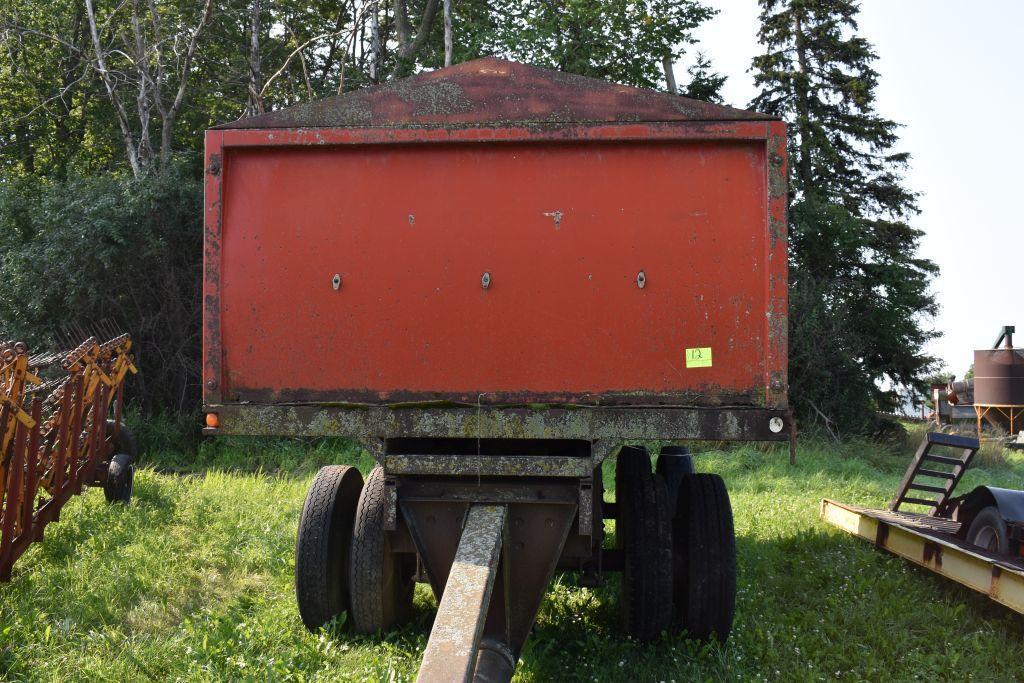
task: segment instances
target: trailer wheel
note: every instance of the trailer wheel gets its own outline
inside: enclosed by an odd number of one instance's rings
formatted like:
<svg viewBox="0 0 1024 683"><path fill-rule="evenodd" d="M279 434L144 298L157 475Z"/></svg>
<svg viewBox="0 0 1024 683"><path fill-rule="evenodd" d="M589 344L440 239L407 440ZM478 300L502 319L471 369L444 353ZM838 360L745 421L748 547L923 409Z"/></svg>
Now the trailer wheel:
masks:
<svg viewBox="0 0 1024 683"><path fill-rule="evenodd" d="M618 454L616 469L616 495L618 515L616 523L616 538L623 557L621 608L624 627L627 633L641 641L652 641L672 626L672 567L671 522L666 485L661 477L652 472L649 452L643 447L623 447Z"/></svg>
<svg viewBox="0 0 1024 683"><path fill-rule="evenodd" d="M688 448L684 446L667 445L661 448L656 464L655 471L664 478L669 496L669 509L674 515L679 486L683 477L694 474L694 469L692 457Z"/></svg>
<svg viewBox="0 0 1024 683"><path fill-rule="evenodd" d="M303 623L308 630L314 631L349 608L348 571L349 552L356 507L364 483L357 468L346 466L326 466L319 470L307 492L300 517L296 544L295 587L299 613Z"/></svg>
<svg viewBox="0 0 1024 683"><path fill-rule="evenodd" d="M133 492L134 472L134 465L130 455L123 453L118 453L112 457L108 465L106 480L103 485L105 497L108 503L116 503L129 504Z"/></svg>
<svg viewBox="0 0 1024 683"><path fill-rule="evenodd" d="M138 449L136 439L134 435L122 422L118 436L113 443L115 453L123 453L129 456L134 464L138 458ZM108 434L112 434L116 426L115 420L107 420L106 428Z"/></svg>
<svg viewBox="0 0 1024 683"><path fill-rule="evenodd" d="M731 629L735 610L736 580L736 547L732 511L726 486L720 475L700 473L681 478L673 522L673 592L676 628L686 631L691 638L704 641L714 637L724 643Z"/></svg>
<svg viewBox="0 0 1024 683"><path fill-rule="evenodd" d="M357 505L350 555L351 560L350 573L351 606L350 615L354 629L358 632L368 634L384 631L407 620L411 613L414 584L414 570L404 557L392 552L384 526L384 516L386 503L384 471L379 465L373 469L367 479Z"/></svg>
<svg viewBox="0 0 1024 683"><path fill-rule="evenodd" d="M998 554L1009 554L1009 543L1007 526L996 506L989 506L984 508L976 515L969 528L967 535L967 541L971 544Z"/></svg>

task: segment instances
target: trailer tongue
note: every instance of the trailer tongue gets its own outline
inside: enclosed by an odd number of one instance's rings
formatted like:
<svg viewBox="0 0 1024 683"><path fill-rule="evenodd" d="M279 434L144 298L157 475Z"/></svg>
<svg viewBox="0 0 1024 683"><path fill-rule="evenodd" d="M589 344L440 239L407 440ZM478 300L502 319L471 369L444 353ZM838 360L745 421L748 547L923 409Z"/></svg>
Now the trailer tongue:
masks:
<svg viewBox="0 0 1024 683"><path fill-rule="evenodd" d="M699 638L728 637L735 601L735 543L728 494L716 475L695 474L685 447L665 446L654 467L643 441L783 441L793 436L786 395L786 133L782 122L755 113L491 59L482 60L220 126L207 133L204 323L204 396L210 434L345 436L360 440L378 462L365 481L352 467L327 466L313 480L298 525L296 587L300 617L311 630L344 613L347 626L366 634L393 628L409 616L415 580L428 582L440 605L421 671L422 680L510 679L553 573L570 570L593 586L611 572L622 572L622 621L627 634L645 641L677 629ZM601 464L616 453L616 500L605 501ZM615 520L615 547L605 541L607 520Z"/></svg>

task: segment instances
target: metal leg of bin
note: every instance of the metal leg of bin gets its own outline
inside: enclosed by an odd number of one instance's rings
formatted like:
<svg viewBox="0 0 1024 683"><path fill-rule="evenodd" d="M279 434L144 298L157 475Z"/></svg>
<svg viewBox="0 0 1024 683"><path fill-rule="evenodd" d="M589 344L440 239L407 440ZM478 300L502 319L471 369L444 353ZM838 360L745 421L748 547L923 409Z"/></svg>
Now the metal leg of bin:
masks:
<svg viewBox="0 0 1024 683"><path fill-rule="evenodd" d="M417 681L425 683L472 680L500 557L507 510L506 506L486 505L472 505L469 510L452 567L446 584L420 668Z"/></svg>

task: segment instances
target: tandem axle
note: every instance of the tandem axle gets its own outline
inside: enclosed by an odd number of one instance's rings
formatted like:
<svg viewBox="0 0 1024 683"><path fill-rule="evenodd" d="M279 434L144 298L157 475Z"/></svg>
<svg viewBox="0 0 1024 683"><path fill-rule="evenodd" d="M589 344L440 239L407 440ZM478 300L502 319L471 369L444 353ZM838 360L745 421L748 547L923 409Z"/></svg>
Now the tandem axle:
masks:
<svg viewBox="0 0 1024 683"><path fill-rule="evenodd" d="M322 468L310 486L300 519L296 555L296 593L302 622L312 631L344 613L346 626L360 633L378 633L398 626L410 617L415 582L429 583L439 605L420 673L420 681L510 680L551 578L558 571L577 572L582 585L601 585L609 572L621 572L621 621L627 634L646 642L666 632L685 631L693 638L725 640L731 628L735 599L735 540L728 492L718 475L695 473L686 447L663 446L654 461L645 446L619 444L646 440L727 439L782 441L792 438L791 420L781 411L760 409L612 408L549 409L297 406L235 406L209 406L216 418L207 433L252 433L256 424L275 434L298 436L340 432L355 436L373 428L380 437L362 440L378 462L365 481L355 468L339 465ZM606 501L602 462L615 454L615 501ZM615 520L614 540L605 530L607 520Z"/></svg>

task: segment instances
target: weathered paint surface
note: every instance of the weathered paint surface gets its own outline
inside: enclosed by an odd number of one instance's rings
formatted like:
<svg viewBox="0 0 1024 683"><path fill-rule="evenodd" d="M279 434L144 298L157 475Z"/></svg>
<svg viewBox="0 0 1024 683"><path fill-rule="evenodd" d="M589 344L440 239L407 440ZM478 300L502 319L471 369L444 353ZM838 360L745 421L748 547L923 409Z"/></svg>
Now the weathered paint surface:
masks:
<svg viewBox="0 0 1024 683"><path fill-rule="evenodd" d="M779 417L788 426L790 417L782 411L758 409L646 408L581 408L571 409L489 408L485 409L438 407L405 408L286 405L244 405L222 404L207 407L219 415L220 428L203 430L208 434L243 434L265 436L337 436L385 438L401 437L416 438L450 437L461 438L607 440L612 443L635 440L671 439L675 440L784 441L789 439L788 428L774 434L768 426L772 417ZM594 461L608 454L606 449L595 448Z"/></svg>
<svg viewBox="0 0 1024 683"><path fill-rule="evenodd" d="M590 458L520 455L496 456L440 455L403 455L391 454L384 456L383 467L388 474L435 475L519 476L580 477L589 476L594 469Z"/></svg>
<svg viewBox="0 0 1024 683"><path fill-rule="evenodd" d="M433 401L487 405L786 406L786 218L784 125L757 115L681 108L671 117L658 107L679 104L666 96L593 81L575 90L557 78L539 86L513 67L513 76L481 67L459 86L469 103L432 126L423 111L415 83L368 97L361 105L377 112L359 126L342 119L294 117L290 124L339 127L287 128L280 117L251 129L212 131L207 136L207 236L204 308L204 387L206 404L295 402L387 404ZM686 369L684 353L690 347L712 347L714 366ZM535 112L516 118L483 94L500 90L517 111ZM392 101L395 96L413 104L407 117ZM560 91L567 107L552 108ZM621 105L628 94L635 108Z"/></svg>
<svg viewBox="0 0 1024 683"><path fill-rule="evenodd" d="M617 84L572 74L538 68L494 58L484 58L401 80L224 124L218 129L342 128L365 127L445 127L475 125L507 126L513 123L523 124L593 122L768 120L772 118L754 112Z"/></svg>
<svg viewBox="0 0 1024 683"><path fill-rule="evenodd" d="M478 649L496 576L507 509L503 506L473 505L470 509L436 615L417 679L420 683L435 683L471 680L476 662Z"/></svg>

